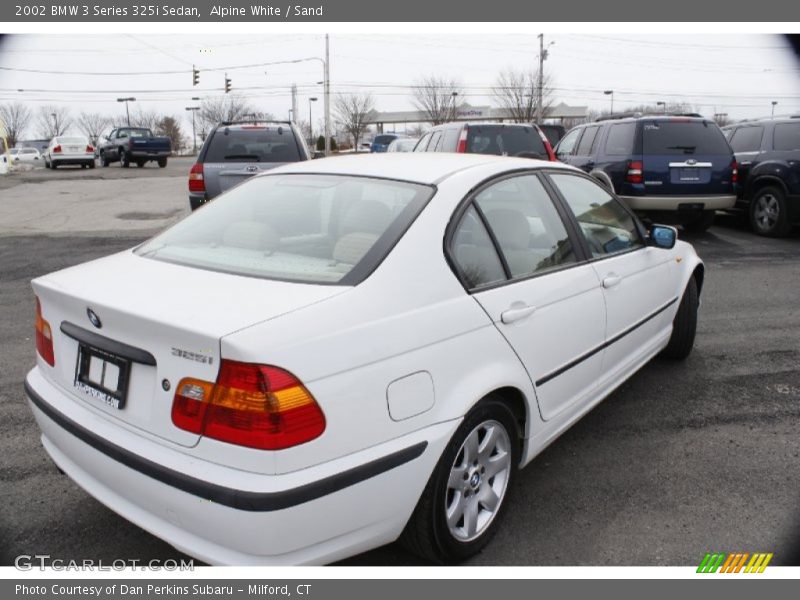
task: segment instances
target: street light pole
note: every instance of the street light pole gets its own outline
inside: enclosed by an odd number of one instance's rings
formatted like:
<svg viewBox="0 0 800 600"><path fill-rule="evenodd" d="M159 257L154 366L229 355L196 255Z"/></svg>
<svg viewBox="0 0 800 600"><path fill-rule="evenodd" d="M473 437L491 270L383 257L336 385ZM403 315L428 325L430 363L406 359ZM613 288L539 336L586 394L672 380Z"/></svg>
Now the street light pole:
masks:
<svg viewBox="0 0 800 600"><path fill-rule="evenodd" d="M193 106L191 107L186 107L186 111L191 111L192 117L192 122L193 144L193 153L196 154L197 152L196 140L195 125L195 112L201 108L198 106Z"/></svg>
<svg viewBox="0 0 800 600"><path fill-rule="evenodd" d="M312 102L315 102L319 99L316 97L309 97L309 136L311 145L313 146L313 129L312 108Z"/></svg>
<svg viewBox="0 0 800 600"><path fill-rule="evenodd" d="M452 120L455 121L456 119L456 100L458 95L458 91L453 91L451 95L452 99Z"/></svg>
<svg viewBox="0 0 800 600"><path fill-rule="evenodd" d="M659 101L655 104L657 104L657 106L662 106L663 108L663 112L666 116L666 103L663 101Z"/></svg>
<svg viewBox="0 0 800 600"><path fill-rule="evenodd" d="M325 155L330 156L330 79L329 66L330 62L329 53L329 35L325 34L325 49L324 70L324 117L325 139Z"/></svg>
<svg viewBox="0 0 800 600"><path fill-rule="evenodd" d="M129 107L128 103L131 102L135 101L137 99L134 97L129 97L125 98L117 98L117 102L124 102L125 104L126 110L127 124L129 128L130 126L130 122Z"/></svg>
<svg viewBox="0 0 800 600"><path fill-rule="evenodd" d="M613 111L614 91L612 90L605 90L603 95L610 95L611 100L610 109L610 116L613 116Z"/></svg>
<svg viewBox="0 0 800 600"><path fill-rule="evenodd" d="M772 101L771 104L772 105L771 110L771 118L774 118L774 114L775 106L779 103L776 101Z"/></svg>

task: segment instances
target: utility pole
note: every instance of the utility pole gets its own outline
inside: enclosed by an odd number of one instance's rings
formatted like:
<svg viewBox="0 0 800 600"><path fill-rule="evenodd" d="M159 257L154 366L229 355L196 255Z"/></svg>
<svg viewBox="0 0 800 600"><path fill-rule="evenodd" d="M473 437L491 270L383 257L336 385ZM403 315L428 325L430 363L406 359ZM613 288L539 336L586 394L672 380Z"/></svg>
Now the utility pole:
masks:
<svg viewBox="0 0 800 600"><path fill-rule="evenodd" d="M538 35L540 45L538 75L538 81L537 86L538 90L537 111L537 124L541 124L543 113L543 70L545 57L544 54L544 44L543 33Z"/></svg>
<svg viewBox="0 0 800 600"><path fill-rule="evenodd" d="M330 137L331 133L330 128L330 77L329 38L329 34L325 34L325 49L324 72L324 107L325 151L325 155L329 157L331 148L330 141Z"/></svg>
<svg viewBox="0 0 800 600"><path fill-rule="evenodd" d="M298 117L297 104L297 87L294 82L291 87L291 98L293 121L297 122Z"/></svg>
<svg viewBox="0 0 800 600"><path fill-rule="evenodd" d="M126 98L117 98L117 102L124 102L125 104L126 110L127 124L129 128L130 126L130 119L129 108L128 103L131 102L136 101L136 97L128 97Z"/></svg>

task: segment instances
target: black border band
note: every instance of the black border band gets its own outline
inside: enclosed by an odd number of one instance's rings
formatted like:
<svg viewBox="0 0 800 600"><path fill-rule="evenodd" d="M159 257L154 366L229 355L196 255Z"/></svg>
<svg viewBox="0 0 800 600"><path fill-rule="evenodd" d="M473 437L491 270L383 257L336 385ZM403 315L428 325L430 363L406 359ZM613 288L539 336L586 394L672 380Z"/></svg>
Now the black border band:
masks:
<svg viewBox="0 0 800 600"><path fill-rule="evenodd" d="M586 360L595 354L610 346L660 314L675 303L679 299L675 297L667 303L635 324L579 357L544 376L535 382L535 386L539 387L550 381Z"/></svg>
<svg viewBox="0 0 800 600"><path fill-rule="evenodd" d="M157 365L155 357L151 353L136 347L125 344L98 334L80 327L68 321L61 321L60 330L66 335L81 343L88 345L106 352L132 361L146 365L153 366Z"/></svg>
<svg viewBox="0 0 800 600"><path fill-rule="evenodd" d="M233 489L197 479L144 458L106 440L70 419L51 406L25 380L25 391L32 402L48 417L68 432L105 455L138 472L188 493L213 502L239 510L255 512L267 512L290 508L320 498L371 478L411 461L421 456L429 443L423 441L404 449L332 476L284 491L264 493Z"/></svg>

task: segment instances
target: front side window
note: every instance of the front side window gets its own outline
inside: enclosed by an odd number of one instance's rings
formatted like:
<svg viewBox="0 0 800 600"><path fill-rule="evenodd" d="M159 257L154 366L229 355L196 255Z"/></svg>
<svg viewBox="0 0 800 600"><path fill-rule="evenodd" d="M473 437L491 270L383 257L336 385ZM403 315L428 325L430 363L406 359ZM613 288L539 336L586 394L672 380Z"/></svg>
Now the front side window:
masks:
<svg viewBox="0 0 800 600"><path fill-rule="evenodd" d="M576 218L587 242L593 257L597 258L638 248L644 246L634 219L623 206L598 183L580 176L564 174L551 174L550 177Z"/></svg>
<svg viewBox="0 0 800 600"><path fill-rule="evenodd" d="M800 123L781 123L775 125L774 134L774 150L779 151L789 151L800 150Z"/></svg>
<svg viewBox="0 0 800 600"><path fill-rule="evenodd" d="M429 134L424 135L414 148L414 152L425 152L431 137L432 133L427 133Z"/></svg>
<svg viewBox="0 0 800 600"><path fill-rule="evenodd" d="M482 190L474 200L484 216L500 248L512 278L522 278L568 264L576 262L575 253L563 223L551 199L536 175L526 175L503 180Z"/></svg>
<svg viewBox="0 0 800 600"><path fill-rule="evenodd" d="M359 177L300 174L255 177L236 187L137 249L136 253L143 257L228 273L297 282L355 285L370 273L383 259L433 194L433 189L424 185Z"/></svg>
<svg viewBox="0 0 800 600"><path fill-rule="evenodd" d="M558 157L570 155L573 151L580 135L583 130L581 129L576 129L567 133L559 143L556 152Z"/></svg>

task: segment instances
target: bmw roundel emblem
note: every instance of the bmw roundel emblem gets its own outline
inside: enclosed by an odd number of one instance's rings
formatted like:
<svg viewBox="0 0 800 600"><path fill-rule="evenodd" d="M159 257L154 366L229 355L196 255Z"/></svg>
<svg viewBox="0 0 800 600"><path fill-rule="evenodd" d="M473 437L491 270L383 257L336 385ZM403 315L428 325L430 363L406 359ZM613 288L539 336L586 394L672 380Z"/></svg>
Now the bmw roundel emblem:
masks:
<svg viewBox="0 0 800 600"><path fill-rule="evenodd" d="M102 323L100 319L97 315L91 308L87 308L86 312L88 317L90 321L96 328L102 328Z"/></svg>

